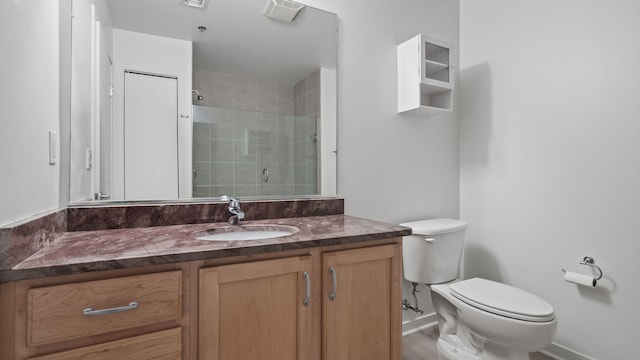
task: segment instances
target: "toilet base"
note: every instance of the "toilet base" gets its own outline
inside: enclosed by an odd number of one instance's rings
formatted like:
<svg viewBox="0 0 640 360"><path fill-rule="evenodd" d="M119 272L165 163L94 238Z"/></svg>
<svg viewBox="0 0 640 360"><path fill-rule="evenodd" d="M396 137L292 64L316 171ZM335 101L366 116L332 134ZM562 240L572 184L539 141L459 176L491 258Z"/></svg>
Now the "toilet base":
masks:
<svg viewBox="0 0 640 360"><path fill-rule="evenodd" d="M486 341L483 351L481 359L484 360L529 360L529 354L525 352L520 352L509 349L502 347L496 346Z"/></svg>
<svg viewBox="0 0 640 360"><path fill-rule="evenodd" d="M469 351L462 350L458 347L454 346L440 337L437 342L437 346L440 357L440 360L529 360L529 354L527 353L518 352L501 347L498 347L492 344L485 342L482 352L476 355Z"/></svg>
<svg viewBox="0 0 640 360"><path fill-rule="evenodd" d="M443 339L444 338L439 338L437 342L437 346L440 357L440 360L483 360L479 355L475 355L470 352L462 350L462 351L457 347L452 345L448 342Z"/></svg>

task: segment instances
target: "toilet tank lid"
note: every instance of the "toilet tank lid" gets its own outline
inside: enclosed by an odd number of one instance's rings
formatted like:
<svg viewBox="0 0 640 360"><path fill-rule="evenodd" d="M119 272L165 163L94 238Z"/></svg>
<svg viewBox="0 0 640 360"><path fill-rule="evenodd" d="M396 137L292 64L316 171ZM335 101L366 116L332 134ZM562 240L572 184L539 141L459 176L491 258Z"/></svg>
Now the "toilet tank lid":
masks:
<svg viewBox="0 0 640 360"><path fill-rule="evenodd" d="M422 235L437 235L466 230L467 226L467 223L460 220L444 218L439 218L437 219L430 219L411 222L400 224L400 225L412 228L413 234Z"/></svg>

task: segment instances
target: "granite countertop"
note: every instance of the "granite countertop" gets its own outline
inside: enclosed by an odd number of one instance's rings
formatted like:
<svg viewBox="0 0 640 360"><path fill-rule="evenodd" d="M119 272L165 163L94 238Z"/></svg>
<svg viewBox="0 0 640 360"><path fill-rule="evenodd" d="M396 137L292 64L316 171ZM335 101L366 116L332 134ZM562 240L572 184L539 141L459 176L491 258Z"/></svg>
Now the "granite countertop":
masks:
<svg viewBox="0 0 640 360"><path fill-rule="evenodd" d="M197 240L194 235L200 232L226 226L226 223L207 223L120 229L67 232L9 270L0 271L0 282L84 272L124 268L263 253L391 238L409 235L411 230L405 227L344 215L319 216L243 221L242 224L271 224L295 226L300 230L289 236L267 239L226 242L218 241Z"/></svg>

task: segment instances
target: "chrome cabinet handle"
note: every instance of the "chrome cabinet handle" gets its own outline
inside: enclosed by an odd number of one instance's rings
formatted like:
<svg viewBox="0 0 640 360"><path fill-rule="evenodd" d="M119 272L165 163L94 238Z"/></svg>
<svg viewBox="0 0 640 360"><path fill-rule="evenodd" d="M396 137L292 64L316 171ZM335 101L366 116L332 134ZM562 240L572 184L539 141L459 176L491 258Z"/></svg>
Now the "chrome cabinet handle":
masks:
<svg viewBox="0 0 640 360"><path fill-rule="evenodd" d="M329 271L332 277L332 281L333 287L332 292L329 296L330 301L334 301L336 297L337 287L337 276L336 271L332 266L331 268L330 266Z"/></svg>
<svg viewBox="0 0 640 360"><path fill-rule="evenodd" d="M263 182L267 183L269 180L269 172L267 168L263 168L262 174L262 178Z"/></svg>
<svg viewBox="0 0 640 360"><path fill-rule="evenodd" d="M304 306L308 306L309 304L311 291L310 282L310 277L308 272L303 272L303 276L305 280L306 284L306 295L304 300L303 303Z"/></svg>
<svg viewBox="0 0 640 360"><path fill-rule="evenodd" d="M83 309L83 316L96 316L107 315L122 312L133 310L138 308L138 302L134 301L129 303L130 304L126 306L104 309L99 310L95 310L92 308L87 308Z"/></svg>

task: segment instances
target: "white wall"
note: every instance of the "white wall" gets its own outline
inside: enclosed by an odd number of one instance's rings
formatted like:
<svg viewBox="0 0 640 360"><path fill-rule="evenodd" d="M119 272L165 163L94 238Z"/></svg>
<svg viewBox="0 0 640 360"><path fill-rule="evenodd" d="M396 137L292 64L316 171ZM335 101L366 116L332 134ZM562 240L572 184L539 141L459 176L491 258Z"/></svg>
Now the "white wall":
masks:
<svg viewBox="0 0 640 360"><path fill-rule="evenodd" d="M319 169L320 191L320 195L332 196L337 194L337 138L334 136L324 136L324 134L337 134L337 73L336 69L321 68L320 73L320 133L321 151L319 155L320 163Z"/></svg>
<svg viewBox="0 0 640 360"><path fill-rule="evenodd" d="M455 115L442 115L428 118L418 115L397 115L397 64L396 45L420 33L455 44L457 53L459 2L446 0L408 1L314 0L305 3L337 14L339 19L338 80L338 195L345 197L345 210L347 214L396 223L435 217L457 217L459 210L458 126ZM429 292L423 287L419 297L426 313L431 313ZM405 321L415 317L413 313L405 312Z"/></svg>
<svg viewBox="0 0 640 360"><path fill-rule="evenodd" d="M58 193L59 207L63 208L68 206L70 195L70 154L71 108L71 20L72 0L59 0L59 27L60 31L59 52L60 57L59 66L59 102L60 106L59 119L59 146L60 152Z"/></svg>
<svg viewBox="0 0 640 360"><path fill-rule="evenodd" d="M1 129L0 134L0 225L35 214L58 208L59 200L59 164L49 166L48 135L49 129L59 134L59 73L60 69L59 56L60 37L59 32L59 17L60 3L48 0L31 0L27 1L0 1L0 44L3 50L3 54L0 60L0 77L2 81L0 88Z"/></svg>
<svg viewBox="0 0 640 360"><path fill-rule="evenodd" d="M118 134L124 134L123 120L124 110L123 106L124 98L124 71L128 70L170 76L178 77L178 114L187 114L189 118L178 118L180 185L180 198L191 198L192 189L191 172L192 162L191 158L192 150L191 146L192 129L191 120L192 60L192 45L190 41L179 40L122 30L115 28L113 32L114 50L114 61L113 72L115 92L113 106L113 168L112 199L124 199L124 167L123 138Z"/></svg>
<svg viewBox="0 0 640 360"><path fill-rule="evenodd" d="M461 86L460 108L461 141L461 218L470 222L464 261L466 277L478 275L501 280L540 295L554 306L560 324L552 351L558 353L560 346L596 359L636 360L640 289L636 276L637 256L640 252L637 225L640 212L640 25L640 2L629 0L612 3L592 0L543 1L462 0L460 8ZM581 288L564 282L561 268L588 273L590 269L576 264L586 255L593 256L606 275L597 289Z"/></svg>
<svg viewBox="0 0 640 360"><path fill-rule="evenodd" d="M94 140L94 121L104 121L108 123L110 119L98 119L104 105L104 98L109 99L108 90L111 86L110 82L101 81L100 73L110 72L110 65L107 60L112 54L112 26L109 10L105 0L72 0L73 19L64 19L68 21L73 21L73 27L71 69L71 136L72 140L70 144L70 199L74 201L91 200L94 193L101 191L98 187L97 172L100 168L100 144ZM89 171L86 165L86 153L89 148L92 152L92 161L93 165Z"/></svg>

